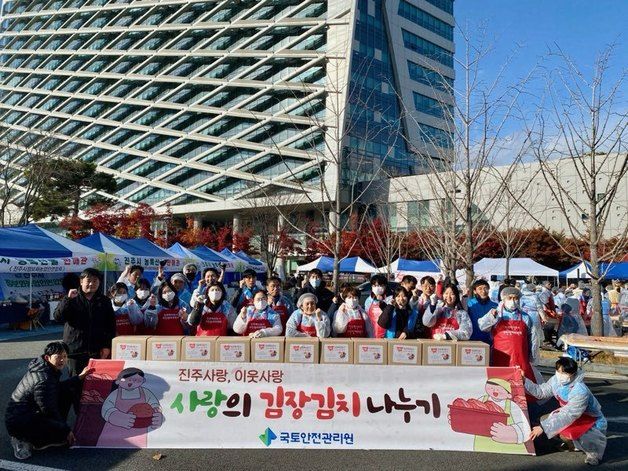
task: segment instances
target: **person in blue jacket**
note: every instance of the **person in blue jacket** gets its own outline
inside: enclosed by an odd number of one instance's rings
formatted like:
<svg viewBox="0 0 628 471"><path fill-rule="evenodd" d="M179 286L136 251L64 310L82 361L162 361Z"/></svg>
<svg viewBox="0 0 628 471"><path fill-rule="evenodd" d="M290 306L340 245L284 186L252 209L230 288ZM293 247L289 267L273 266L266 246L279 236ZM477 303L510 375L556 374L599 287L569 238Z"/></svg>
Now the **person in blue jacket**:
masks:
<svg viewBox="0 0 628 471"><path fill-rule="evenodd" d="M555 362L556 374L543 384L536 384L525 377L525 390L539 400L554 397L558 400L560 407L547 416L541 418L540 425L533 427L529 439L535 439L544 433L549 439L559 435L564 439L572 440L576 451L583 451L585 455L585 463L591 465L598 465L603 456L607 441L606 433L607 427L607 421L602 412L600 404L583 381L583 373L578 371L578 365L571 357L561 357Z"/></svg>
<svg viewBox="0 0 628 471"><path fill-rule="evenodd" d="M478 320L485 315L492 309L497 308L498 304L491 300L489 296L490 287L488 282L483 279L478 279L471 286L472 297L467 301L467 311L472 323L473 329L470 340L477 341L481 341L491 345L491 337L490 332L485 332L480 329L478 324Z"/></svg>
<svg viewBox="0 0 628 471"><path fill-rule="evenodd" d="M417 309L410 306L411 293L403 287L399 285L394 292L394 295L390 303L385 305L377 321L379 326L386 329L385 338L403 340L416 338L418 333L421 337L423 332L423 327L419 320L420 328L417 334L416 328L418 313Z"/></svg>

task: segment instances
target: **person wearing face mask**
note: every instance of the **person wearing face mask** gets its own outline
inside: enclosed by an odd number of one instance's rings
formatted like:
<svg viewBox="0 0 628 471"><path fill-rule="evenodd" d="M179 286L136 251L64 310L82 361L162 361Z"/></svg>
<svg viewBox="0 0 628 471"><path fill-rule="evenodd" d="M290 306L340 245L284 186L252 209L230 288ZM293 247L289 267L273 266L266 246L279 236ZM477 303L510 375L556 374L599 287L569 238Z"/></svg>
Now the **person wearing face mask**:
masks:
<svg viewBox="0 0 628 471"><path fill-rule="evenodd" d="M189 263L184 265L182 272L185 278L185 287L188 292L192 293L195 288L198 270L198 268L194 263Z"/></svg>
<svg viewBox="0 0 628 471"><path fill-rule="evenodd" d="M386 330L385 338L396 339L402 340L415 338L422 333L422 325L418 332L416 327L418 312L410 306L411 293L402 286L400 286L394 291L393 301L385 306L381 314L378 319L378 325Z"/></svg>
<svg viewBox="0 0 628 471"><path fill-rule="evenodd" d="M186 308L190 305L192 293L187 289L186 284L187 281L185 277L182 273L176 273L170 277L170 281L171 285L175 288L178 299L184 304Z"/></svg>
<svg viewBox="0 0 628 471"><path fill-rule="evenodd" d="M296 292L294 299L297 303L303 294L313 294L318 299L318 307L325 312L329 311L333 301L334 294L326 287L326 283L323 279L323 274L321 270L315 268L309 271L307 279L303 287Z"/></svg>
<svg viewBox="0 0 628 471"><path fill-rule="evenodd" d="M439 340L467 340L471 337L473 330L471 321L467 313L462 307L458 288L454 285L446 285L443 291L443 300L438 302L435 307L431 305L426 309L422 319L424 326L428 328L429 334L432 339Z"/></svg>
<svg viewBox="0 0 628 471"><path fill-rule="evenodd" d="M164 282L160 287L156 296L152 294L149 298L149 304L144 313L144 323L146 327L146 332L148 335L181 336L185 335L188 313L188 309L187 305L179 300L176 293L176 289L170 282Z"/></svg>
<svg viewBox="0 0 628 471"><path fill-rule="evenodd" d="M80 374L63 381L59 379L68 360L69 347L63 342L56 341L48 344L45 348L43 354L30 362L27 371L11 395L5 414L5 423L16 458L22 460L31 457L33 449L39 450L53 446L68 446L74 444L74 435L66 421L74 397L80 395L82 380L94 371L93 368L85 367Z"/></svg>
<svg viewBox="0 0 628 471"><path fill-rule="evenodd" d="M139 265L127 265L117 281L123 283L127 286L128 293L131 298L135 296L135 292L136 286L139 280L142 276L144 272L144 268Z"/></svg>
<svg viewBox="0 0 628 471"><path fill-rule="evenodd" d="M192 293L190 303L191 308L195 308L198 301L199 302L204 303L207 297L207 290L210 285L217 282L221 281L219 273L217 269L210 267L203 270L202 276L198 282L198 286Z"/></svg>
<svg viewBox="0 0 628 471"><path fill-rule="evenodd" d="M236 318L233 324L233 329L235 333L253 338L275 336L279 336L283 333L283 329L280 316L268 304L268 295L264 290L260 290L255 293L252 306L243 306L239 314Z"/></svg>
<svg viewBox="0 0 628 471"><path fill-rule="evenodd" d="M478 320L490 311L498 306L498 304L492 301L489 296L489 283L483 279L477 279L471 286L472 297L467 302L467 310L473 326L473 331L470 340L475 341L481 341L490 344L491 340L490 334L481 330L478 325Z"/></svg>
<svg viewBox="0 0 628 471"><path fill-rule="evenodd" d="M232 329L236 317L236 313L232 306L226 299L226 292L223 284L216 281L207 285L206 298L197 302L188 319L189 326L196 327L195 336L227 336L229 329Z"/></svg>
<svg viewBox="0 0 628 471"><path fill-rule="evenodd" d="M286 328L286 337L311 337L326 338L330 336L331 332L330 322L328 316L319 308L317 308L317 297L309 292L300 297L297 303L297 310L293 312L288 321Z"/></svg>
<svg viewBox="0 0 628 471"><path fill-rule="evenodd" d="M277 277L269 277L266 282L266 287L268 295L268 302L271 308L280 315L283 331L285 331L287 321L291 313L295 311L295 306L291 299L284 295L283 295L281 287L281 279Z"/></svg>
<svg viewBox="0 0 628 471"><path fill-rule="evenodd" d="M528 314L520 308L520 291L513 287L507 287L502 292L502 301L497 308L490 311L478 321L479 328L486 332L490 332L492 337L491 358L491 366L500 367L518 367L524 371L527 378L535 382L537 375L534 371L532 364L536 361L536 349L534 348L540 341L532 320Z"/></svg>
<svg viewBox="0 0 628 471"><path fill-rule="evenodd" d="M257 275L255 271L251 269L246 269L242 274L242 278L241 285L232 298L231 303L236 312L240 312L243 307L253 306L254 295L261 289L257 285Z"/></svg>
<svg viewBox="0 0 628 471"><path fill-rule="evenodd" d="M354 287L345 287L341 295L343 302L336 310L333 317L332 330L335 337L349 338L354 337L358 338L373 337L372 327L368 319L366 312L359 304L359 300L360 294L358 289Z"/></svg>
<svg viewBox="0 0 628 471"><path fill-rule="evenodd" d="M385 275L377 274L370 279L371 288L371 292L365 301L364 309L366 311L374 338L384 338L387 331L378 324L378 320L382 312L384 307L392 302L392 297L388 290L388 281Z"/></svg>
<svg viewBox="0 0 628 471"><path fill-rule="evenodd" d="M596 465L602 460L607 441L606 435L607 421L602 412L600 404L583 381L583 373L578 371L578 364L570 357L561 357L555 362L556 374L543 384L536 384L525 377L525 389L531 395L540 400L555 397L559 403L560 407L547 416L542 417L539 425L532 428L529 439L535 439L544 434L550 439L559 435L564 439L572 440L576 451L583 451L585 455L585 464Z"/></svg>
<svg viewBox="0 0 628 471"><path fill-rule="evenodd" d="M143 314L134 299L128 299L127 285L119 282L113 285L110 290L110 296L114 313L116 317L116 336L129 335L134 335L136 332L136 326L143 322Z"/></svg>

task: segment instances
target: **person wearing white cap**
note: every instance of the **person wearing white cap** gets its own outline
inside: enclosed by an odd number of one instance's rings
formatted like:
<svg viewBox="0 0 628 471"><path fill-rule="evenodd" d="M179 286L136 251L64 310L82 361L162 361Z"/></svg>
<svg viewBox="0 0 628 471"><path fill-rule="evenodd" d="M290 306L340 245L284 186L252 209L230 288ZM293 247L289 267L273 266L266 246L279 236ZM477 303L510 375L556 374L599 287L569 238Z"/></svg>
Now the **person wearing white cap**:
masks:
<svg viewBox="0 0 628 471"><path fill-rule="evenodd" d="M298 310L294 311L288 320L286 327L286 337L313 337L324 338L329 337L331 333L331 329L329 317L317 306L318 299L314 294L306 293L300 296L297 303Z"/></svg>
<svg viewBox="0 0 628 471"><path fill-rule="evenodd" d="M187 284L187 280L185 276L181 273L174 273L170 278L170 283L176 288L176 292L179 300L189 306L191 302L191 292L186 288Z"/></svg>

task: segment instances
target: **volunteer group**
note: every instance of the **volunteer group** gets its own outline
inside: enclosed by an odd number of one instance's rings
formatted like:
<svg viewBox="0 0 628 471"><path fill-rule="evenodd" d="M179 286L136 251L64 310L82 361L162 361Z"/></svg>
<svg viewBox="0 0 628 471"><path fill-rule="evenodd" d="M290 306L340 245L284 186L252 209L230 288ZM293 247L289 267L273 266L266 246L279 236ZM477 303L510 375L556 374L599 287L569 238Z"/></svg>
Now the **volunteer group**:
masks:
<svg viewBox="0 0 628 471"><path fill-rule="evenodd" d="M559 318L558 334L567 329L586 333L586 315L590 310L587 289L560 299L549 284L544 284L539 293L531 282L521 288L509 279L495 287L483 279L477 279L463 296L456 284L426 276L418 280L409 274L394 286L382 273L370 279L370 291L362 303L360 290L348 284L340 286L337 295L327 288L321 271L313 268L290 295L282 289L284 285L278 277L269 277L262 286L253 270L244 271L238 288L229 300L223 281L224 271L206 267L201 274L195 264L186 264L181 272L167 276L161 266L153 282L145 278L142 266L128 266L105 296L100 291L101 275L96 269L87 269L80 275L77 286L71 288L54 313L56 320L64 323L64 343L49 348L29 366L29 371L13 394L6 419L16 458L28 458L33 448L74 440L70 435L58 437L68 411L67 400L56 409L53 425L40 424L36 436L26 433L20 415L11 412L28 408L23 403L30 402L36 410L40 400L32 393L34 371L43 368L48 374L38 376L39 381L60 381L57 372L67 364L73 378L82 378L89 373L87 366L90 358L110 358L112 338L122 335L186 335L211 336L242 335L252 337L280 336L345 337L367 337L397 339L426 338L445 341L478 340L491 344L491 366L518 367L525 376L531 414L535 398L558 397L561 407L532 430L532 439L544 432L549 438L580 426L572 441L586 453L587 464L597 464L604 452L606 423L597 402L583 382L576 363L557 364L557 374L546 384L535 368L543 342L555 344L552 317ZM583 428L578 421L583 416L596 418Z"/></svg>

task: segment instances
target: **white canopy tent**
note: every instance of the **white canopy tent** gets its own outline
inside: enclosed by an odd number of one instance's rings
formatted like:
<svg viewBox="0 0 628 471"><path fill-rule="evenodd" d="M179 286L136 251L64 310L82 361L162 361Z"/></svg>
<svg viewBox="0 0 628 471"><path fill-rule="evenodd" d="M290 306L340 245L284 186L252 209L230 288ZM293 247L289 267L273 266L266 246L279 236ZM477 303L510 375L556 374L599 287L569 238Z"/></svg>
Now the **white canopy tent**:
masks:
<svg viewBox="0 0 628 471"><path fill-rule="evenodd" d="M510 258L508 277L526 277L530 276L555 278L558 283L559 271L545 266L529 258ZM506 277L506 258L485 258L474 264L474 270L476 278L483 278L490 281L491 276ZM460 283L466 285L466 280L465 269L456 270L456 277Z"/></svg>

